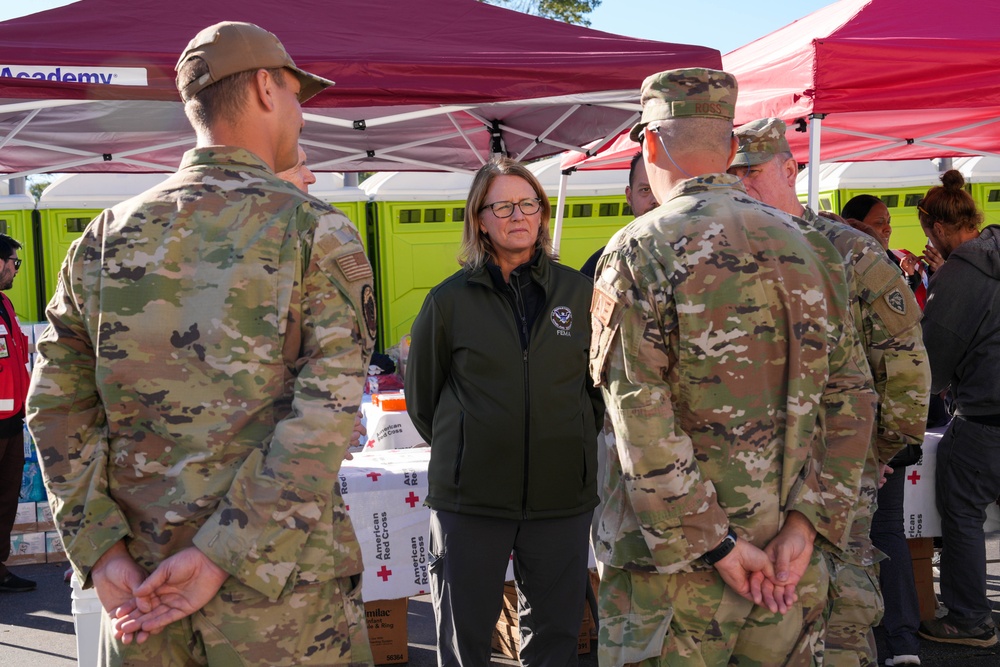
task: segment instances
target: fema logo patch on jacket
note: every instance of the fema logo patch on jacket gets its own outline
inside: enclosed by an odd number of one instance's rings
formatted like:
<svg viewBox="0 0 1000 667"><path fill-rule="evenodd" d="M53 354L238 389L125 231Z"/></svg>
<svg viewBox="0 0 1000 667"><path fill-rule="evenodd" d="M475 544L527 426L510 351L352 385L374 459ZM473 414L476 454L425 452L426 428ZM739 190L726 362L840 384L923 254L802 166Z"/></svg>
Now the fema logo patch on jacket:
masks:
<svg viewBox="0 0 1000 667"><path fill-rule="evenodd" d="M559 306L551 310L550 319L557 330L557 335L570 336L570 332L573 320L572 311L567 306Z"/></svg>

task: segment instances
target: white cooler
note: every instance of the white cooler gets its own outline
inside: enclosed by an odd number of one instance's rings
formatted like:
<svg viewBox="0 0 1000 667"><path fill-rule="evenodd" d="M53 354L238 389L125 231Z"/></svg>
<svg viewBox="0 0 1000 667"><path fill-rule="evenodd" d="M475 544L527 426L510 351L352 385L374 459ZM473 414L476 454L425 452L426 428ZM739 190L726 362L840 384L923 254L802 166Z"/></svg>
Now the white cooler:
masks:
<svg viewBox="0 0 1000 667"><path fill-rule="evenodd" d="M103 609L94 588L83 590L75 575L71 578L71 590L72 611L75 626L78 663L79 667L97 667L101 616Z"/></svg>

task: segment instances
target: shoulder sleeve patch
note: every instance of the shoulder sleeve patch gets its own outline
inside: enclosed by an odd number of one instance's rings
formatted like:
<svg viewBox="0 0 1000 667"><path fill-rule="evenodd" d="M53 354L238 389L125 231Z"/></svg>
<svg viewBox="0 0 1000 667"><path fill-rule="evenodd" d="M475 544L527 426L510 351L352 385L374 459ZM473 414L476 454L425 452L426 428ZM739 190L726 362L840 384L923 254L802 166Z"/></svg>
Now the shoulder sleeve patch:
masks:
<svg viewBox="0 0 1000 667"><path fill-rule="evenodd" d="M338 257L336 261L347 280L352 282L372 277L373 273L368 260L363 251L358 251L350 254Z"/></svg>

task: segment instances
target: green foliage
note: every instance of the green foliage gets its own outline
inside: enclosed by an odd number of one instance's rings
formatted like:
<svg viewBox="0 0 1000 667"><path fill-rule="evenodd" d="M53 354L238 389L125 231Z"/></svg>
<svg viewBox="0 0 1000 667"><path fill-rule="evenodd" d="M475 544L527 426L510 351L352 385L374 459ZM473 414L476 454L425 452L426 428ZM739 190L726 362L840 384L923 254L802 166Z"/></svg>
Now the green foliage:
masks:
<svg viewBox="0 0 1000 667"><path fill-rule="evenodd" d="M601 0L480 0L496 5L523 12L578 25L589 26L590 22L586 15L601 5Z"/></svg>
<svg viewBox="0 0 1000 667"><path fill-rule="evenodd" d="M38 201L43 191L52 181L52 177L45 175L47 176L33 176L28 178L28 193L37 201Z"/></svg>

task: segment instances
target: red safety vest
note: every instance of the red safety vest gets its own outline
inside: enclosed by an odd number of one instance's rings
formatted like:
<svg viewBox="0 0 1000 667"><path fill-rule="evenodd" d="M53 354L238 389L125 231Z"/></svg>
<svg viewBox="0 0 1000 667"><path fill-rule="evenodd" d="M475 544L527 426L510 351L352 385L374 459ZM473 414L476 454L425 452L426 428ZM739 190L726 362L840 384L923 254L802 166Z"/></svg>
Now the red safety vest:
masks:
<svg viewBox="0 0 1000 667"><path fill-rule="evenodd" d="M6 419L18 415L23 409L30 380L27 365L29 356L28 341L17 321L12 303L5 294L0 293L0 301L5 309L11 322L10 327L0 317L0 419Z"/></svg>

